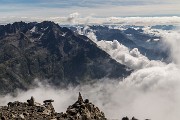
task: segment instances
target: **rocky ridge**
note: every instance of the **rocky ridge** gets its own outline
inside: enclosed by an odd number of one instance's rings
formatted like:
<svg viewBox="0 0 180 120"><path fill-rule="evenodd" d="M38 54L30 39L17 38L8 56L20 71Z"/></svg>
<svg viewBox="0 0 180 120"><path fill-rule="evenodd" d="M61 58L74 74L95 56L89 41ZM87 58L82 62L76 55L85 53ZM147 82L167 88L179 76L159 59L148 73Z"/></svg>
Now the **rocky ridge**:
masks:
<svg viewBox="0 0 180 120"><path fill-rule="evenodd" d="M18 102L20 101L10 102L8 104L8 106L1 106L0 109L0 120L36 120L34 119L41 120L107 120L103 112L99 110L100 109L93 104L87 99L83 100L83 99L80 93L78 99L74 104L69 106L66 111L65 113L59 113L55 112L54 108L52 104L53 100L45 100L43 105L39 104L41 103L36 103L33 97L25 102Z"/></svg>
<svg viewBox="0 0 180 120"><path fill-rule="evenodd" d="M146 34L142 28L143 28L142 26L140 27L139 25L138 29L133 28L133 26L122 26L121 25L122 29L119 29L117 28L121 26L98 25L91 25L93 26L89 26L71 27L70 25L70 29L74 30L72 31L78 31L76 32L82 31L82 33L86 35L89 32L93 32L96 36L98 41L103 40L110 41L117 40L117 41L130 49L138 48L141 54L142 54L149 58L147 59L154 60L164 60L167 62L168 57L169 55L169 51L164 49L164 50L158 48L161 48L162 41L161 43L161 37L154 35ZM154 41L154 40L158 40L159 41ZM80 28L82 29L79 29Z"/></svg>
<svg viewBox="0 0 180 120"><path fill-rule="evenodd" d="M82 98L80 91L79 93L78 100L67 108L66 112L57 113L54 108L52 104L52 102L54 102L55 101L51 99L47 100L44 100L42 104L35 102L35 101L34 97L32 97L26 102L18 102L20 101L10 102L6 105L8 106L0 106L0 120L112 120L106 118L104 113L96 106L87 99L83 100L83 96ZM132 119L130 119L126 116L127 117L124 117L120 120L140 120L132 116ZM151 120L149 119L144 119L147 120Z"/></svg>
<svg viewBox="0 0 180 120"><path fill-rule="evenodd" d="M70 84L74 85L78 85L82 83L86 83L93 80L97 81L96 80L107 77L108 78L122 78L128 76L132 71L127 67L119 63L114 60L104 51L99 48L95 43L85 36L76 33L65 27L61 27L53 22L49 21L45 21L40 23L34 23L16 22L12 24L0 25L0 83L0 90L1 94L4 94L14 92L17 88L25 90L29 89L32 85L34 79L38 78L41 82L45 82L42 80L47 80L51 84L57 86L65 87Z"/></svg>

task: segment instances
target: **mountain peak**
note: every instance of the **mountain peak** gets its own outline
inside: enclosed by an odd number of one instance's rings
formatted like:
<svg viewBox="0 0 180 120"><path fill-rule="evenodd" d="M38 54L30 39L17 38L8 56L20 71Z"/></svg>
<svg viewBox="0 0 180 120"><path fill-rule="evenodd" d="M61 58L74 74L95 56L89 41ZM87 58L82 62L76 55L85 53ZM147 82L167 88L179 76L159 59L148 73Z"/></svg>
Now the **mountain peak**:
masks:
<svg viewBox="0 0 180 120"><path fill-rule="evenodd" d="M94 79L98 80L105 77L112 78L123 78L131 73L125 65L118 63L114 60L104 51L99 48L95 43L85 36L80 35L74 32L67 28L62 28L57 24L50 21L45 21L40 23L28 23L20 22L14 23L10 25L0 26L1 31L0 34L1 35L0 40L0 68L2 71L0 75L0 80L2 84L0 86L0 91L10 92L16 88L27 89L33 84L33 79L37 78L41 81L48 79L49 83L58 86L66 86L69 84L77 85L81 83L87 83ZM9 32L9 30L15 30L16 27L16 32ZM15 82L10 82L13 80Z"/></svg>

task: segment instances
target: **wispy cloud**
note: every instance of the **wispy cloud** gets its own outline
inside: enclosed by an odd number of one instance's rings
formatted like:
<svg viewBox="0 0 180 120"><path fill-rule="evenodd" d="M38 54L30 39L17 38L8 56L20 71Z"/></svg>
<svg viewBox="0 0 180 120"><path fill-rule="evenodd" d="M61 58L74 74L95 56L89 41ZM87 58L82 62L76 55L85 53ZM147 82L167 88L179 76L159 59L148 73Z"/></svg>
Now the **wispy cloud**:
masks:
<svg viewBox="0 0 180 120"><path fill-rule="evenodd" d="M165 16L170 15L180 15L180 1L176 0L150 0L152 1L144 0L92 0L60 0L62 1L56 0L30 0L26 1L22 0L15 0L17 1L11 0L0 0L0 15L7 16L15 16L19 15L24 16L40 16L38 15L45 16L59 16L63 15L64 16L69 14L73 12L78 12L83 14L80 15L94 14L98 16L129 16L156 16L161 15Z"/></svg>
<svg viewBox="0 0 180 120"><path fill-rule="evenodd" d="M62 1L56 0L30 0L26 1L22 0L15 0L17 1L11 0L0 0L0 3L5 4L32 4L40 6L46 5L51 7L51 5L54 5L54 7L62 7L64 5L69 7L76 6L80 6L85 7L83 6L88 6L93 7L91 6L108 5L122 6L126 5L137 5L158 4L156 3L161 4L167 4L180 3L178 0L150 0L152 1L145 0L97 0L99 1L95 0L60 0ZM56 3L57 5L57 6L55 5Z"/></svg>

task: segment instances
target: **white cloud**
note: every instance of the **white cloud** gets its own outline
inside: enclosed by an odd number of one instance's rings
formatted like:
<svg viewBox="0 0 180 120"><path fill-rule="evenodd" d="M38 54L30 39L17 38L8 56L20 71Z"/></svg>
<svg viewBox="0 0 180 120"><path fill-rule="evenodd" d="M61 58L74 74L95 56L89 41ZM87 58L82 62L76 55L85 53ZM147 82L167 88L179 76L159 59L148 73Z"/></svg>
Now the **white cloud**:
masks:
<svg viewBox="0 0 180 120"><path fill-rule="evenodd" d="M180 2L177 0L150 0L152 1L143 0L95 0L91 1L87 0L79 1L75 0L71 1L67 0L60 0L62 1L53 0L51 1L47 0L45 1L41 1L27 2L19 1L21 2L16 1L6 2L4 3L0 2L0 16L5 17L15 16L19 18L23 16L30 18L35 17L39 17L39 19L44 18L48 19L50 17L62 17L67 16L72 13L77 12L81 14L84 17L88 16L93 14L94 16L99 17L123 16L121 17L133 16L179 16L180 10L180 6L179 8Z"/></svg>
<svg viewBox="0 0 180 120"><path fill-rule="evenodd" d="M163 39L164 45L163 43L162 49L165 49L169 48L171 52L171 55L173 62L179 65L180 65L180 58L178 54L180 54L180 48L179 50L180 40L180 31L178 26L176 30L162 31L164 30L151 29L148 27L147 27L143 29L146 34L152 34L157 36L161 36Z"/></svg>
<svg viewBox="0 0 180 120"><path fill-rule="evenodd" d="M75 24L77 24L76 21L77 18L78 20L79 14L80 13L76 12L71 14L70 14L68 18L67 19L68 22Z"/></svg>
<svg viewBox="0 0 180 120"><path fill-rule="evenodd" d="M110 54L112 58L116 59L117 61L137 70L126 78L114 89L115 86L107 87L107 90L111 92L108 100L105 98L108 102L101 108L105 108L106 115L111 116L108 118L113 118L113 117L117 118L121 115L126 117L126 115L131 116L135 115L137 118L142 119L149 118L155 120L170 120L168 119L178 120L180 116L179 114L180 110L180 94L179 96L180 88L180 74L179 76L180 70L179 66L180 62L180 56L179 58L180 51L179 47L180 43L180 36L179 31L172 31L152 30L148 28L144 28L145 32L149 34L155 34L162 37L164 44L162 45L168 45L171 49L171 56L174 63L166 64L159 61L151 61L139 53L138 49L134 48L131 52L124 46L120 44L116 40L112 41L97 41L95 36L92 32L86 33L88 37L92 38L101 48Z"/></svg>
<svg viewBox="0 0 180 120"><path fill-rule="evenodd" d="M156 66L164 66L165 63L164 63L160 61L150 60L145 56L140 53L137 48L135 48L131 50L129 49L125 46L121 44L116 40L110 41L103 40L99 41L98 42L95 35L92 30L91 32L86 33L84 32L78 32L82 34L84 34L92 40L102 49L108 53L114 59L120 63L125 65L135 70L149 67ZM86 27L84 28L87 29ZM87 30L83 30L85 31Z"/></svg>
<svg viewBox="0 0 180 120"><path fill-rule="evenodd" d="M180 37L179 31L171 31L151 30L148 28L144 28L145 32L149 34L155 34L163 37L165 44L172 49L171 50L172 58L173 62L169 64L162 63L159 61L150 61L144 56L139 53L138 49L134 49L130 51L128 48L122 45L115 40L111 42L103 41L103 40L98 42L93 32L87 33L84 31L80 32L83 34L86 33L90 38L111 55L111 57L124 64L136 69L133 73L122 81L121 80L115 81L107 79L96 83L91 85L84 85L76 87L77 88L71 87L67 89L53 89L52 87L48 86L39 85L39 88L32 89L26 92L19 92L16 98L9 95L1 97L0 101L1 106L10 101L19 100L24 101L32 95L35 97L38 102L42 102L45 99L51 98L55 100L54 106L58 112L65 111L65 109L77 99L77 95L80 90L83 96L89 99L103 111L104 111L106 116L111 119L120 119L125 116L134 116L141 119L149 118L153 120L179 120L180 116L180 70L179 66L180 42L179 43ZM134 24L133 20L140 20L142 25L143 19L147 23L159 22L162 24L164 20L163 18L152 18L151 21L146 18L142 18L142 20L140 18L133 19L131 20ZM171 20L176 22L172 22L177 24L177 16L176 19L172 18L167 18L165 21Z"/></svg>
<svg viewBox="0 0 180 120"><path fill-rule="evenodd" d="M54 21L55 22L61 24L59 25L68 24L83 24L88 25L86 24L92 25L97 24L101 25L102 24L106 24L123 25L139 25L143 26L160 25L179 25L180 23L180 17L176 16L172 17L108 17L102 18L98 17L93 17L93 15L92 14L85 16L87 17L82 17L82 14L78 12L73 12L75 13L71 13L67 16L59 17L20 17L16 16L2 17L1 15L0 20L0 24L6 24L11 23L17 21L33 22L35 21L40 22L46 20Z"/></svg>
<svg viewBox="0 0 180 120"><path fill-rule="evenodd" d="M118 84L117 82L110 80L105 80L95 83L95 84L79 86L75 88L71 87L67 89L54 89L51 87L46 86L41 86L35 89L32 89L26 92L19 92L18 96L15 98L11 96L5 96L0 99L1 106L8 102L16 100L25 101L31 97L29 96L34 96L37 102L41 102L46 99L54 99L55 101L53 104L56 110L56 111L60 112L65 111L68 106L73 103L77 100L78 92L80 91L84 97L89 99L93 103L100 108L100 110L104 111L107 118L121 120L122 117L127 116L131 117L134 116L141 120L148 118L155 120L167 120L171 119L174 120L178 120L180 116L179 114L180 110L180 88L180 84L179 80L180 78L179 73L180 71L175 64L171 64L164 66L159 66L148 68L142 69L133 73L132 75L128 77Z"/></svg>

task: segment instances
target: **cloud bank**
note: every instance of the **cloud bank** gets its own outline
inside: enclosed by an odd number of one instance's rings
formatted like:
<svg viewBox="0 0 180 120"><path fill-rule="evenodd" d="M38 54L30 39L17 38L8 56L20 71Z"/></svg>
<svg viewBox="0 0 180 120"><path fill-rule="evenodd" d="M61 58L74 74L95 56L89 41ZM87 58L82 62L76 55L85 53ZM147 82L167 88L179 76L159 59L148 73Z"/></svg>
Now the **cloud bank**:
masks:
<svg viewBox="0 0 180 120"><path fill-rule="evenodd" d="M18 100L22 101L26 101L30 96L34 96L38 102L42 102L43 100L51 98L55 100L54 106L57 112L65 111L67 107L75 101L76 101L79 90L84 97L89 99L103 111L104 111L107 118L112 119L120 119L125 116L129 116L130 117L134 116L142 120L148 118L155 120L179 120L180 114L179 115L180 109L180 66L179 58L180 50L179 46L180 34L178 30L172 31L152 30L148 28L144 28L145 32L149 34L154 34L158 35L162 37L165 44L169 46L171 50L172 63L167 64L160 61L151 61L140 53L136 47L131 51L126 47L115 40L110 42L111 41L97 41L95 35L91 32L86 34L99 46L110 54L112 58L135 69L135 71L129 76L127 78L114 80L107 79L90 85L85 85L74 87L70 87L67 89L56 89L51 86L40 84L37 88L24 92L20 90L15 98L10 95L1 97L0 101L1 105L3 105L10 101ZM86 31L81 31L82 33Z"/></svg>
<svg viewBox="0 0 180 120"><path fill-rule="evenodd" d="M180 23L180 17L176 16L172 17L107 17L103 18L99 17L93 17L93 15L82 17L80 13L76 12L75 12L63 17L14 17L16 16L4 17L0 16L0 24L6 24L15 22L20 21L31 22L38 21L36 22L41 22L45 20L53 21L61 25L68 25L73 23L73 25L104 25L102 24L109 25L129 25L144 26L161 25L174 25L178 26Z"/></svg>

